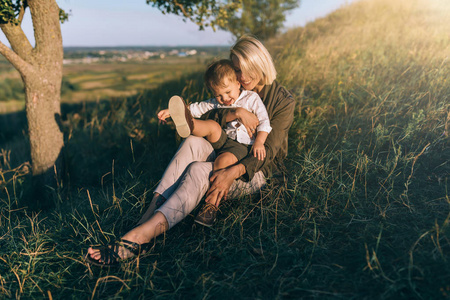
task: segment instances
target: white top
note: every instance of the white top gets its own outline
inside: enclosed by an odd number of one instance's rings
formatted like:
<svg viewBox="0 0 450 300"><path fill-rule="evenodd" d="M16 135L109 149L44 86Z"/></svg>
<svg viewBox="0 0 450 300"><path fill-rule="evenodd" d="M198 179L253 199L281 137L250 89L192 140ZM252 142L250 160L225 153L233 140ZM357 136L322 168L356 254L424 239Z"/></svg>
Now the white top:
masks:
<svg viewBox="0 0 450 300"><path fill-rule="evenodd" d="M219 108L230 108L239 107L244 108L256 115L259 121L259 124L257 128L257 132L262 131L269 133L272 130L266 108L258 94L255 92L246 90L242 90L238 99L231 106L226 106L221 104L214 98L203 101L190 104L189 108L193 117L196 118L200 118L205 113L211 110ZM238 121L240 120L233 120L235 121L228 122L225 131L228 137L235 140L240 143L248 145L252 145L256 137L250 138L245 126Z"/></svg>

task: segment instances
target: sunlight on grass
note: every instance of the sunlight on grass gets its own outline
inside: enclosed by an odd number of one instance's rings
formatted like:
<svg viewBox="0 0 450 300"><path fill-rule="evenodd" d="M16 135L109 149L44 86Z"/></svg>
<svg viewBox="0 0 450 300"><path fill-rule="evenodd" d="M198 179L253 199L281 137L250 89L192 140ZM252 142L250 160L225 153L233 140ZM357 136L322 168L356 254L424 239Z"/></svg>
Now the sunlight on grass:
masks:
<svg viewBox="0 0 450 300"><path fill-rule="evenodd" d="M216 225L212 229L195 226L191 215L156 241L151 251L142 257L129 260L116 269L107 270L87 265L83 260L88 245L112 241L132 227L149 204L153 190L180 142L172 125L159 125L155 115L175 93L191 102L203 100L209 96L202 82L202 66L190 72L174 65L175 78L150 77L159 84L148 90L141 90L131 81L147 82L146 72L131 72L126 74L130 89L138 91L135 96L80 103L63 103L62 125L65 135L67 171L53 209L35 212L28 207L34 198L29 193L29 163L24 116L18 114L16 123L9 119L3 122L0 158L0 238L4 251L0 256L0 292L4 297L47 298L159 298L280 299L284 298L393 299L441 299L449 296L450 206L448 179L450 172L449 128L450 124L450 21L450 4L441 0L368 0L354 3L302 28L293 29L267 43L276 61L280 81L292 91L297 101L295 120L289 135L288 182L283 186L270 186L259 194L224 203ZM115 69L91 71L78 66L69 79L108 76Z"/></svg>

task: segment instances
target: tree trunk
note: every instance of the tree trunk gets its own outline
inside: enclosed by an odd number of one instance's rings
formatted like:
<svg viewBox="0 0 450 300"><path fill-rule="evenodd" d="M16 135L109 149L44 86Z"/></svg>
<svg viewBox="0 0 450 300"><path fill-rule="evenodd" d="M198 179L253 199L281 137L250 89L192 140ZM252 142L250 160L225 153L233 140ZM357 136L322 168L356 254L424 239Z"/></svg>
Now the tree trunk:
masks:
<svg viewBox="0 0 450 300"><path fill-rule="evenodd" d="M41 70L39 76L34 76L24 79L26 96L26 110L31 151L32 167L34 176L44 174L48 172L54 173L54 167L63 147L63 134L60 127L60 99L61 75L48 70Z"/></svg>
<svg viewBox="0 0 450 300"><path fill-rule="evenodd" d="M29 200L32 207L45 208L52 207L55 203L60 184L60 179L62 167L62 151L64 144L63 135L60 125L60 99L61 73L53 70L43 69L37 75L24 78L26 97L26 111L32 163L33 183L32 194Z"/></svg>
<svg viewBox="0 0 450 300"><path fill-rule="evenodd" d="M61 174L62 151L64 144L62 129L60 127L60 97L62 77L63 46L59 18L59 8L54 0L27 0L32 17L36 46L33 52L31 61L33 66L32 71L22 75L25 86L26 111L28 123L34 184L34 198L43 201L42 205L51 204L50 199L57 188Z"/></svg>
<svg viewBox="0 0 450 300"><path fill-rule="evenodd" d="M63 48L59 17L60 10L55 0L27 0L32 19L36 45L33 49L20 26L9 23L0 25L11 45L12 50L0 42L0 53L8 59L21 74L25 87L26 110L31 152L33 183L33 191L32 198L35 202L44 201L44 206L49 203L49 197L58 186L61 167L61 154L64 144L63 135L60 125L60 96L62 76Z"/></svg>

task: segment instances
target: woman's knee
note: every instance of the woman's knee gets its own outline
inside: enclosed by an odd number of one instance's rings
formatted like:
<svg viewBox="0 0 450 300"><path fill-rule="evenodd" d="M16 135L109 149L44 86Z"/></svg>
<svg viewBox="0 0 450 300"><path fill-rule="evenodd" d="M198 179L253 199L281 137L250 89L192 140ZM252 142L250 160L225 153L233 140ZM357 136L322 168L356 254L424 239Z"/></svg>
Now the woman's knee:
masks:
<svg viewBox="0 0 450 300"><path fill-rule="evenodd" d="M208 180L209 176L212 171L212 162L201 162L197 161L192 163L188 166L186 174L191 177L200 179L204 179Z"/></svg>
<svg viewBox="0 0 450 300"><path fill-rule="evenodd" d="M207 140L202 137L198 137L194 136L191 135L185 139L180 147L183 151L188 151L194 155L194 156L198 156L198 160L206 160L206 158L213 154L214 150L211 145Z"/></svg>
<svg viewBox="0 0 450 300"><path fill-rule="evenodd" d="M189 135L183 142L182 148L183 147L187 147L193 149L201 148L204 147L204 144L210 144L205 139L201 137L197 137L192 135Z"/></svg>

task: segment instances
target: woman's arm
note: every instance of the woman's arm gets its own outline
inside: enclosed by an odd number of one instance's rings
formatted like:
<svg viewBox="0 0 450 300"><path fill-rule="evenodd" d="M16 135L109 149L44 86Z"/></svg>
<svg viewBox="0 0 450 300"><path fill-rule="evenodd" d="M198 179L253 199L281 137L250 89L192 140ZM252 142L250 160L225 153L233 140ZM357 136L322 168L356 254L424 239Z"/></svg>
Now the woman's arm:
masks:
<svg viewBox="0 0 450 300"><path fill-rule="evenodd" d="M247 131L248 132L250 137L252 137L254 132L253 130L257 128L260 122L257 116L251 112L246 109L241 107L237 107L237 108L230 109L230 111L227 115L226 117L226 121L229 122L236 120L240 120L238 121L245 126Z"/></svg>
<svg viewBox="0 0 450 300"><path fill-rule="evenodd" d="M265 166L271 163L282 147L287 137L289 129L293 121L295 102L292 96L288 92L279 95L279 99L275 99L278 103L277 107L274 109L271 121L272 130L265 143L266 151L266 156L264 160L260 161L251 154L244 158L239 163L228 168L216 171L210 179L210 187L207 193L206 201L209 203L220 203L221 199L227 196L229 190L234 180L241 178L248 180L252 179L255 173Z"/></svg>
<svg viewBox="0 0 450 300"><path fill-rule="evenodd" d="M265 142L266 156L262 162L252 155L248 155L239 162L245 166L246 172L243 177L246 180L251 180L256 172L271 164L283 145L286 143L288 132L292 124L294 115L295 102L292 96L285 90L285 92L279 92L277 99L273 99L277 104L275 108L273 108L272 115L270 122L272 129ZM287 152L287 149L283 150Z"/></svg>
<svg viewBox="0 0 450 300"><path fill-rule="evenodd" d="M201 119L205 120L210 119L215 121L223 127L225 127L227 123L238 119L246 128L247 132L251 133L251 129L253 129L257 127L259 123L258 119L255 115L244 108L238 107L234 108L224 108L214 109L202 115Z"/></svg>

